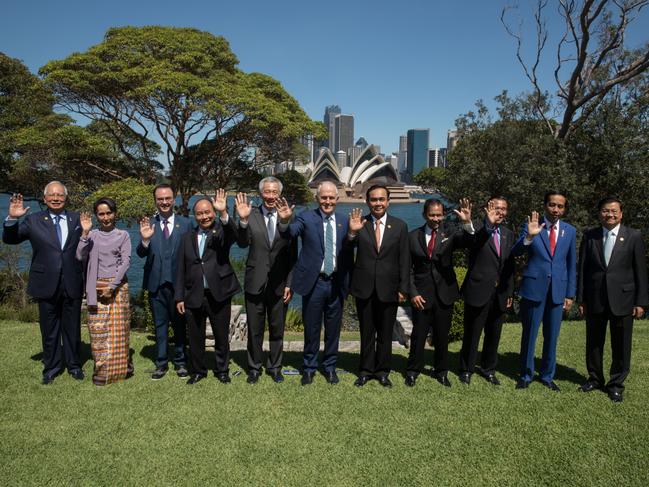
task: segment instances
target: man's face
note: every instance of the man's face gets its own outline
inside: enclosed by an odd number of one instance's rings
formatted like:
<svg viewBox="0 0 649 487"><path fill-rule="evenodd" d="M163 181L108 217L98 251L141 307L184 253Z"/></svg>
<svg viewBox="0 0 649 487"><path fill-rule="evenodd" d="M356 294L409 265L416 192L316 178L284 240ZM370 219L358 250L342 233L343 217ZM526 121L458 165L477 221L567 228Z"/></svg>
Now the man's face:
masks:
<svg viewBox="0 0 649 487"><path fill-rule="evenodd" d="M371 214L377 219L382 218L386 211L389 206L389 200L387 192L384 188L377 188L370 192L367 198L367 204Z"/></svg>
<svg viewBox="0 0 649 487"><path fill-rule="evenodd" d="M602 226L608 230L610 230L617 226L621 222L623 214L619 202L611 202L603 205L599 212L599 216Z"/></svg>
<svg viewBox="0 0 649 487"><path fill-rule="evenodd" d="M545 211L545 215L548 220L552 223L554 223L560 219L564 215L566 208L566 204L567 202L565 197L561 195L551 195L548 200L544 207Z"/></svg>
<svg viewBox="0 0 649 487"><path fill-rule="evenodd" d="M263 201L263 205L268 209L274 208L277 200L281 195L279 188L279 184L274 182L266 182L263 186L261 197Z"/></svg>
<svg viewBox="0 0 649 487"><path fill-rule="evenodd" d="M194 209L194 216L196 221L201 229L206 230L210 228L214 222L216 215L213 206L211 202L207 200L200 200L196 205Z"/></svg>
<svg viewBox="0 0 649 487"><path fill-rule="evenodd" d="M508 205L507 201L499 199L494 199L489 202L493 204L493 208L496 213L496 217L495 224L499 225L506 219L508 212Z"/></svg>
<svg viewBox="0 0 649 487"><path fill-rule="evenodd" d="M50 210L55 213L59 213L64 209L66 201L65 189L61 184L55 183L49 185L46 189L45 193L44 198L45 203Z"/></svg>
<svg viewBox="0 0 649 487"><path fill-rule="evenodd" d="M317 199L320 209L325 215L329 215L334 212L337 204L338 197L336 188L332 185L326 185L321 186Z"/></svg>
<svg viewBox="0 0 649 487"><path fill-rule="evenodd" d="M170 214L172 212L174 204L174 196L173 191L169 188L158 188L155 192L155 204L157 209L159 213L165 216Z"/></svg>
<svg viewBox="0 0 649 487"><path fill-rule="evenodd" d="M428 226L433 230L437 230L440 224L443 220L445 215L443 206L439 204L431 204L424 213L424 217Z"/></svg>

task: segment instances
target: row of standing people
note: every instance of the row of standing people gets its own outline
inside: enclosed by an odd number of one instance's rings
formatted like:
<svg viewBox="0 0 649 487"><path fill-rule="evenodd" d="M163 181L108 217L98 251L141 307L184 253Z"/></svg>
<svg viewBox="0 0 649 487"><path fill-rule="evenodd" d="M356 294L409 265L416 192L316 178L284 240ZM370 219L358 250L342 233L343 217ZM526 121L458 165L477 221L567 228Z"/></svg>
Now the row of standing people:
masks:
<svg viewBox="0 0 649 487"><path fill-rule="evenodd" d="M336 367L343 303L349 292L354 296L360 324L361 342L359 375L354 385L361 387L372 379L390 388L392 330L399 302L411 297L414 325L405 383L414 387L424 365L424 344L430 329L435 351L433 377L448 387L448 337L454 301L462 294L465 302L465 327L459 367L459 380L468 385L475 370L496 386L497 351L504 315L512 303L515 255L528 254L521 285L521 371L516 387L524 390L534 378L534 348L542 321L544 342L538 381L555 392L556 349L563 310L569 310L575 297L587 321L587 382L578 389L585 392L604 388L613 401L620 401L630 366L632 324L649 301L644 250L640 233L622 225L622 203L616 198L603 198L598 209L602 225L585 233L577 260L575 228L562 220L568 198L559 192L546 193L543 216L533 211L519 237L502 225L509 208L505 196L490 198L482 224L476 230L471 220L471 204L463 199L455 212L463 225L458 229L446 225L444 205L436 199L426 200L423 209L424 225L408 233L406 223L386 213L390 202L388 188L379 185L369 188L365 197L370 213L364 217L357 208L349 216L335 211L339 193L334 183L322 182L316 191L317 208L295 215L282 195L282 182L269 176L260 182L261 206L253 208L245 193L236 195L237 224L228 214L225 191L218 190L213 200L202 198L194 204L195 232L187 218L172 214L175 195L170 185L158 185L154 191L157 216L141 220L137 255L146 258L143 287L147 290L156 328L157 357L152 379L161 379L167 372L168 325L173 326L175 339L173 362L178 375L193 385L208 375L204 360L205 318L209 317L215 334L216 376L222 382L230 382L228 334L231 297L241 290L228 258L232 243L249 248L244 286L248 328L248 383L257 383L262 373L264 327L268 319L270 348L265 369L275 382L283 382L281 370L285 314L294 291L301 295L305 331L302 385L311 384L318 369L318 350L323 324L325 346L320 369L328 383L338 383ZM13 195L2 238L7 243L32 242L33 255L28 292L38 300L44 355L43 383L50 383L62 370L61 349L72 377L84 379L78 360L81 271L85 265L91 339L97 385L119 380L133 373L128 351L128 289L124 276L130 260L130 241L126 232L115 228L116 206L108 197L98 200L93 207L100 227L93 231L90 216L64 211L67 190L60 182L51 182L43 192L48 209L17 222L28 211L19 195ZM453 252L468 248L469 268L460 291L453 268ZM604 381L602 358L607 322L610 322L612 361L609 382ZM191 365L187 370L184 317L189 331ZM485 336L480 367L476 367L478 343L484 329ZM298 256L297 239L303 242Z"/></svg>

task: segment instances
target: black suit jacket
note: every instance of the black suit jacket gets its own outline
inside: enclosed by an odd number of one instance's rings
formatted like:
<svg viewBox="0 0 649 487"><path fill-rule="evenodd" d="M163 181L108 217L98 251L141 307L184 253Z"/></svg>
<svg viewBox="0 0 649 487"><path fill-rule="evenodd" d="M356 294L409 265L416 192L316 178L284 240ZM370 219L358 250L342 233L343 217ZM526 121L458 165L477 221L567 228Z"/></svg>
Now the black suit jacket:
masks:
<svg viewBox="0 0 649 487"><path fill-rule="evenodd" d="M587 313L602 313L608 304L613 315L624 316L631 314L635 305L646 308L649 302L645 249L640 231L621 225L616 240L608 266L605 265L603 246L603 234L602 227L593 228L585 232L580 245L578 269L578 281L577 302L586 304Z"/></svg>
<svg viewBox="0 0 649 487"><path fill-rule="evenodd" d="M444 304L451 305L459 296L459 289L453 265L453 252L457 249L467 247L469 234L461 229L453 229L443 223L438 229L431 259L428 255L425 233L426 224L410 232L409 237L409 246L411 262L410 275L410 297L421 295L426 302L423 308L427 309L431 307L435 296Z"/></svg>
<svg viewBox="0 0 649 487"><path fill-rule="evenodd" d="M54 296L57 290L60 276L62 275L67 295L71 298L82 298L83 268L82 263L75 258L81 232L80 220L78 212L66 211L68 231L67 239L62 250L60 247L56 231L48 210L27 215L23 221L10 224L4 223L2 240L7 244L18 244L26 240L30 241L32 249L32 255L27 292L36 299L48 299Z"/></svg>
<svg viewBox="0 0 649 487"><path fill-rule="evenodd" d="M215 300L224 301L240 291L240 286L229 260L229 251L236 238L236 225L231 217L225 226L217 216L216 222L212 227L206 241L202 260L199 254L197 236L198 228L183 235L181 245L178 254L175 298L176 302L184 301L185 307L196 308L201 306L204 293L203 275L205 275L209 289Z"/></svg>
<svg viewBox="0 0 649 487"><path fill-rule="evenodd" d="M511 252L515 239L514 231L500 225L500 257L498 256L491 232L483 225L469 241L469 265L462 289L464 301L471 306L480 307L487 304L495 288L499 307L501 311L505 311L508 298L512 296L514 287L514 257Z"/></svg>
<svg viewBox="0 0 649 487"><path fill-rule="evenodd" d="M253 208L248 219L248 224L244 227L239 223L237 230L237 243L240 248L249 248L244 281L244 288L246 293L257 295L269 287L276 296L282 296L285 287L291 287L293 269L297 256L297 239L292 239L289 232L281 233L276 227L273 242L269 242L267 229L261 208Z"/></svg>
<svg viewBox="0 0 649 487"><path fill-rule="evenodd" d="M387 215L386 223L380 249L377 251L371 215L366 215L366 222L356 237L353 242L357 249L356 259L354 265L351 283L351 294L357 298L366 299L370 297L375 289L379 299L384 302L398 302L398 291L407 296L409 289L410 254L408 250L408 231L406 223L397 218Z"/></svg>

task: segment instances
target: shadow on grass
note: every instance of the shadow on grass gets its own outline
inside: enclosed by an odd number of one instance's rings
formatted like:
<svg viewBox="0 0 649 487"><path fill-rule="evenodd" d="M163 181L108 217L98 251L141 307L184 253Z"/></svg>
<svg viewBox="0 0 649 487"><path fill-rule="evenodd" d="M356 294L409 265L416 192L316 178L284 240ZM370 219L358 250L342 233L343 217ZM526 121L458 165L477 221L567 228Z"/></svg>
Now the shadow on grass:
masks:
<svg viewBox="0 0 649 487"><path fill-rule="evenodd" d="M81 367L83 368L87 362L92 362L92 356L90 344L83 341L81 342L80 355ZM44 355L42 351L35 354L29 358L34 361L42 362Z"/></svg>

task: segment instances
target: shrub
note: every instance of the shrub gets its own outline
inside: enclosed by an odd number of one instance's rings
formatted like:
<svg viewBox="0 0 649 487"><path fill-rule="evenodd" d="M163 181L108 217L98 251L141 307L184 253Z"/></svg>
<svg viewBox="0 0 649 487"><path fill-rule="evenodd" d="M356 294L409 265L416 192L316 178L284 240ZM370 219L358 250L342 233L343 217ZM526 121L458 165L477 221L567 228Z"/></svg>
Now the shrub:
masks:
<svg viewBox="0 0 649 487"><path fill-rule="evenodd" d="M303 325L301 310L294 308L289 307L286 314L285 319L285 331L294 332L302 332L304 329L304 323Z"/></svg>
<svg viewBox="0 0 649 487"><path fill-rule="evenodd" d="M134 329L146 330L147 332L155 334L155 325L149 304L148 291L142 288L135 296L131 296L130 301L130 320L131 328ZM174 333L172 327L169 327L170 333Z"/></svg>
<svg viewBox="0 0 649 487"><path fill-rule="evenodd" d="M454 304L453 315L449 335L449 342L457 341L463 339L464 321L464 303L463 299L458 299ZM466 275L467 271L466 267L455 267L455 271L458 284L461 287Z"/></svg>

